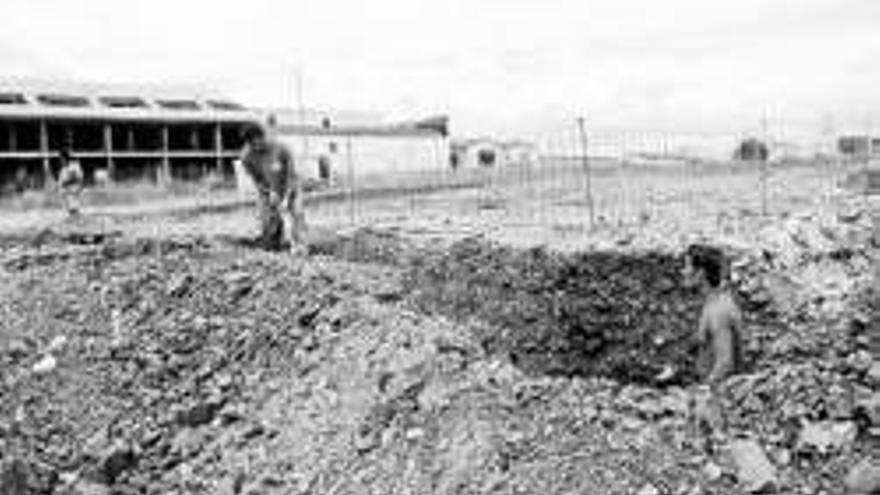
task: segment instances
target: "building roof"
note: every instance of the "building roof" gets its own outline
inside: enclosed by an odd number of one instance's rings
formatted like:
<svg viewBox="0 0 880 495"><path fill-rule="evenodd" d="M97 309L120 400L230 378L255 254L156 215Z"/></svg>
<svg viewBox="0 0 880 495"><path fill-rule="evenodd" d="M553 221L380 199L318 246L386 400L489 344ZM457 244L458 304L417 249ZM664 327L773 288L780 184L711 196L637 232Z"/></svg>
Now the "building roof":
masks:
<svg viewBox="0 0 880 495"><path fill-rule="evenodd" d="M203 88L180 86L117 84L44 80L24 78L0 77L0 118L33 119L46 118L80 120L125 120L198 122L237 121L243 122L259 120L258 113L214 91Z"/></svg>
<svg viewBox="0 0 880 495"><path fill-rule="evenodd" d="M281 134L294 135L335 136L366 136L399 137L445 137L448 133L448 116L438 116L421 120L393 123L359 124L337 125L330 122L330 126L314 125L303 125L279 124L277 128Z"/></svg>

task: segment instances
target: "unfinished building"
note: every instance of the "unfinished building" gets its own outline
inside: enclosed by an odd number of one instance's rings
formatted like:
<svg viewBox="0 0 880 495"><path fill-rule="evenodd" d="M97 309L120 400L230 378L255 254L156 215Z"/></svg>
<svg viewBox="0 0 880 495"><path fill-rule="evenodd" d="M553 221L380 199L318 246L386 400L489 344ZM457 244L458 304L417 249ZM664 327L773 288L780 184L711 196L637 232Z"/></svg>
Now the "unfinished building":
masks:
<svg viewBox="0 0 880 495"><path fill-rule="evenodd" d="M213 175L230 179L234 177L233 162L238 156L242 145L241 128L260 119L257 113L220 95L189 89L0 80L0 188L5 192L41 188L51 184L57 175L59 150L66 148L82 163L88 185L103 177L113 181L147 180L151 181L194 180Z"/></svg>

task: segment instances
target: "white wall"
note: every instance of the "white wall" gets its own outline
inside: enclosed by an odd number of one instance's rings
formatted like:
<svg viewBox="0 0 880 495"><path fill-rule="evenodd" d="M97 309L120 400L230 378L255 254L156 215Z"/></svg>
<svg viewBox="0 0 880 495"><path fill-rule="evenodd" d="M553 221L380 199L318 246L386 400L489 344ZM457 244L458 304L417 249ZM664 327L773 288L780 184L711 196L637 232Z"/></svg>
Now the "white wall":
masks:
<svg viewBox="0 0 880 495"><path fill-rule="evenodd" d="M374 174L425 171L441 171L449 168L449 150L448 141L441 137L359 136L309 136L306 143L302 136L288 136L278 137L293 150L298 162L298 171L306 177L318 178L318 157L322 154L329 156L331 163L331 172L334 177L346 178L349 173L349 160L355 177ZM336 153L330 153L330 143L336 143ZM308 150L307 158L303 158L306 145Z"/></svg>

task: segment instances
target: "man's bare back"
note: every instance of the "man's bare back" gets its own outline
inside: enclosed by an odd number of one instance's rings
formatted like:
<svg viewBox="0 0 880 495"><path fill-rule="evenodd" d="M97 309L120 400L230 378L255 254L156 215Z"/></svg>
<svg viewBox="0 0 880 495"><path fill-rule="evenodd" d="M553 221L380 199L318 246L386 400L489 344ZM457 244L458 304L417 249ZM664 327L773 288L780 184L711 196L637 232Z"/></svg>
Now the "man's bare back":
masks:
<svg viewBox="0 0 880 495"><path fill-rule="evenodd" d="M741 370L742 366L742 344L741 340L742 320L741 312L732 295L728 290L718 289L708 294L701 313L697 333L697 340L699 347L697 362L698 373L704 382L713 386Z"/></svg>

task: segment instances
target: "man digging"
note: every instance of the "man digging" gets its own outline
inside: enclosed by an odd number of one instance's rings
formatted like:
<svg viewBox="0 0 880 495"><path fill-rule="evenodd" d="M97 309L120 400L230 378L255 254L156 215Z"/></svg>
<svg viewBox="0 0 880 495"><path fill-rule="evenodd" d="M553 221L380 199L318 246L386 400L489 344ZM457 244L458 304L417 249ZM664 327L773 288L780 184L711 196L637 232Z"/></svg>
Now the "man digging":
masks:
<svg viewBox="0 0 880 495"><path fill-rule="evenodd" d="M705 299L700 316L696 333L697 355L697 370L702 383L697 389L694 398L694 426L713 437L723 437L725 428L724 420L719 402L722 384L725 379L742 370L742 317L741 312L726 282L726 258L719 248L701 245L690 245L686 251L683 274L686 285L698 288Z"/></svg>
<svg viewBox="0 0 880 495"><path fill-rule="evenodd" d="M288 147L276 140L267 137L265 129L259 125L254 124L247 127L244 131L245 146L242 157L242 165L252 179L258 191L259 215L261 232L259 241L262 247L269 250L280 250L287 245L295 252L303 251L305 219L302 201L302 188L300 179L296 172L292 154Z"/></svg>

